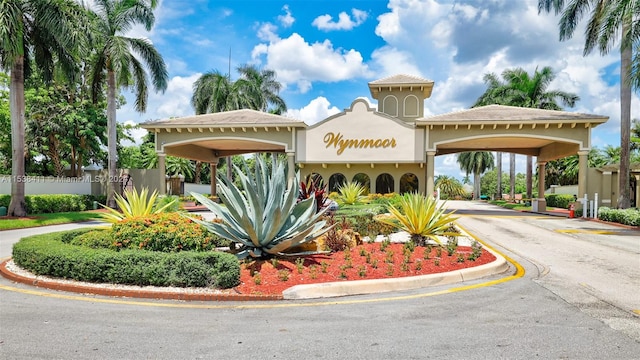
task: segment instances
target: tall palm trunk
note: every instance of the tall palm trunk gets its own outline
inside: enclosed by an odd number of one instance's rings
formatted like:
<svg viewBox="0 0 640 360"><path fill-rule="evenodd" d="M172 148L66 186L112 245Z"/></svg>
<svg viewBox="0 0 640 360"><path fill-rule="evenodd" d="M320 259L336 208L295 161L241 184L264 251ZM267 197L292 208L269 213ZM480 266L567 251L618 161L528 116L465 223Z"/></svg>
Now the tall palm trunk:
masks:
<svg viewBox="0 0 640 360"><path fill-rule="evenodd" d="M501 199L502 197L502 152L497 152L496 156L497 164L497 188L496 199Z"/></svg>
<svg viewBox="0 0 640 360"><path fill-rule="evenodd" d="M510 199L514 199L515 195L515 190L516 170L515 168L516 164L516 154L514 153L510 153Z"/></svg>
<svg viewBox="0 0 640 360"><path fill-rule="evenodd" d="M8 215L11 216L23 217L27 215L25 200L25 184L24 180L25 172L25 109L24 86L24 56L17 56L10 73L10 105L11 127L12 151L12 170L11 193L11 199L8 210Z"/></svg>
<svg viewBox="0 0 640 360"><path fill-rule="evenodd" d="M475 172L477 173L474 173L474 192L473 199L476 200L480 198L481 184L481 175L479 172Z"/></svg>
<svg viewBox="0 0 640 360"><path fill-rule="evenodd" d="M107 83L108 87L107 100L107 120L108 150L108 169L107 192L107 207L116 208L115 193L118 189L119 180L117 173L117 140L116 107L116 86L115 73L112 69L107 72Z"/></svg>
<svg viewBox="0 0 640 360"><path fill-rule="evenodd" d="M630 130L631 116L630 112L631 102L631 86L630 79L632 59L632 45L624 46L624 43L621 47L621 81L620 86L621 108L621 148L619 174L619 195L617 207L623 209L630 208ZM622 34L625 35L630 25L626 21L622 27Z"/></svg>

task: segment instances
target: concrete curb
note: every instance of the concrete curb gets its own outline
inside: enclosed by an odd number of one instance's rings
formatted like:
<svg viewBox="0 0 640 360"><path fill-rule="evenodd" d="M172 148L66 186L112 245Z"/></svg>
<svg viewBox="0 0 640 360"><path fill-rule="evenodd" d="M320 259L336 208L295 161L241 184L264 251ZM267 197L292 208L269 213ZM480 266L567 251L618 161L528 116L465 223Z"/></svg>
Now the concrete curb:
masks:
<svg viewBox="0 0 640 360"><path fill-rule="evenodd" d="M497 258L493 262L475 267L442 273L401 278L366 280L357 280L345 282L334 282L318 284L300 285L294 286L283 291L283 298L288 300L336 297L352 295L359 295L397 291L411 290L438 285L445 285L467 281L502 273L509 269L509 265L505 258L491 249L485 247L486 250L493 254Z"/></svg>

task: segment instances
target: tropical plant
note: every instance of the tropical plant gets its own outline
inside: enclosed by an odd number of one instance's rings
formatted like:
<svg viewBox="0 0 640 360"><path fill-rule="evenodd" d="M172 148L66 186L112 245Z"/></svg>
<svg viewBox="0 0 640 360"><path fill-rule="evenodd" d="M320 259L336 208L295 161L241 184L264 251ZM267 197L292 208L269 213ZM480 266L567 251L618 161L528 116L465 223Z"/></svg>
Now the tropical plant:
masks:
<svg viewBox="0 0 640 360"><path fill-rule="evenodd" d="M77 52L85 33L80 30L84 11L72 0L43 1L13 0L15 1L0 1L0 40L2 47L0 51L0 68L10 71L10 83L9 87L12 149L12 177L16 180L25 176L25 104L24 81L29 75L34 65L41 70L45 82L54 78L54 62L69 79L74 78ZM21 217L26 215L25 194L25 183L20 181L12 181L11 186L11 200L8 210L8 215ZM31 59L35 60L32 65Z"/></svg>
<svg viewBox="0 0 640 360"><path fill-rule="evenodd" d="M204 225L210 232L242 245L236 255L240 260L248 257L257 258L266 258L274 256L296 256L307 253L287 253L287 251L313 240L328 231L330 227L324 228L326 221L319 220L326 211L316 212L314 197L298 202L299 186L299 172L296 176L296 180L287 185L286 176L286 162L274 157L271 171L263 157L257 157L254 172L249 172L245 163L245 175L238 166L233 166L243 188L242 192L229 178L220 176L219 190L218 194L225 206L213 202L203 195L191 192L192 196L221 219L222 223L205 222L195 219L193 220Z"/></svg>
<svg viewBox="0 0 640 360"><path fill-rule="evenodd" d="M117 136L116 103L118 89L122 87L132 87L135 92L135 109L140 112L146 111L148 92L148 84L147 73L143 65L145 63L151 78L152 85L156 91L163 91L167 88L168 74L166 66L162 57L148 39L127 37L123 35L137 24L142 24L147 31L151 30L155 21L155 17L153 11L158 4L158 0L95 0L90 8L92 19L91 23L93 27L90 35L94 40L92 46L96 48L96 55L93 59L92 88L93 99L97 103L106 82L107 94L108 170L109 175L107 204L112 207L116 206L114 198L117 187Z"/></svg>
<svg viewBox="0 0 640 360"><path fill-rule="evenodd" d="M300 193L298 197L298 201L302 201L311 197L315 197L316 208L316 212L320 212L324 207L328 205L327 201L328 201L326 190L326 185L323 180L320 176L315 177L311 175L308 175L305 180L306 181L300 183Z"/></svg>
<svg viewBox="0 0 640 360"><path fill-rule="evenodd" d="M143 188L139 193L134 189L124 191L123 195L115 194L115 201L120 211L106 205L100 205L109 211L100 215L104 220L110 223L116 223L122 220L137 217L143 217L147 215L160 213L172 207L178 201L177 197L169 201L163 201L159 207L157 203L158 194L155 190L149 196L149 189Z"/></svg>
<svg viewBox="0 0 640 360"><path fill-rule="evenodd" d="M453 199L463 196L465 192L462 184L456 179L453 176L441 175L436 177L435 182L435 187L440 190L441 198L446 199Z"/></svg>
<svg viewBox="0 0 640 360"><path fill-rule="evenodd" d="M439 206L436 199L431 196L415 193L404 193L398 205L389 205L387 209L393 217L389 218L384 217L376 218L381 222L390 224L409 233L413 242L419 246L426 246L429 238L440 245L440 236L458 236L459 234L450 231L450 224L458 218L453 216L453 212L445 212L445 204L443 201Z"/></svg>
<svg viewBox="0 0 640 360"><path fill-rule="evenodd" d="M548 13L554 11L556 15L562 14L559 24L559 35L560 41L568 40L572 37L580 20L586 15L590 16L585 32L585 40L583 55L589 55L596 47L602 55L608 54L612 47L618 42L620 46L620 94L621 148L619 174L619 189L618 208L630 208L630 157L631 99L632 87L640 89L640 56L634 54L640 41L640 25L638 17L638 9L640 9L640 0L576 0L568 1L566 5L564 0L538 0L538 11Z"/></svg>
<svg viewBox="0 0 640 360"><path fill-rule="evenodd" d="M365 194L366 194L366 190L364 186L357 182L348 182L338 187L338 193L339 195L337 201L339 204L343 204L352 205L361 203L365 202L367 198Z"/></svg>
<svg viewBox="0 0 640 360"><path fill-rule="evenodd" d="M494 160L492 152L485 152L474 151L470 152L465 152L457 154L457 161L463 171L467 174L474 174L474 190L473 199L479 199L481 188L480 184L481 180L480 176L487 170L493 169L494 165Z"/></svg>

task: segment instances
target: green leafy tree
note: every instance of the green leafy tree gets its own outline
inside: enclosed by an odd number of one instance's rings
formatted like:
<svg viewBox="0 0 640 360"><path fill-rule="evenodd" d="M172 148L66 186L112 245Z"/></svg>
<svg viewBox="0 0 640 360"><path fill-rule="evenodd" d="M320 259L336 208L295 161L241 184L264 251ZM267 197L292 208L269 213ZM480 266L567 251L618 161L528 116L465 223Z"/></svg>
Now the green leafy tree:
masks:
<svg viewBox="0 0 640 360"><path fill-rule="evenodd" d="M640 57L632 55L640 40L640 22L638 14L640 7L640 0L574 0L565 2L564 0L538 0L539 13L554 11L556 15L561 14L559 25L559 35L560 41L568 40L572 37L583 16L589 16L585 32L584 57L597 48L602 55L608 54L615 45L619 44L621 60L620 71L620 94L621 146L618 208L630 208L630 138L631 116L631 99L632 87L640 88Z"/></svg>
<svg viewBox="0 0 640 360"><path fill-rule="evenodd" d="M33 64L42 71L44 80L51 80L54 76L54 63L56 63L61 72L69 78L73 78L76 72L76 64L75 57L85 34L80 28L83 23L84 12L76 2L70 0L44 1L12 0L14 1L0 1L0 41L2 45L0 52L0 67L11 74L9 88L11 127L12 161L12 177L17 180L25 175L25 106L24 81L32 71L30 59L35 59ZM25 192L24 181L11 181L11 199L8 210L8 216L26 216Z"/></svg>
<svg viewBox="0 0 640 360"><path fill-rule="evenodd" d="M107 91L108 147L108 167L109 177L107 206L116 207L114 195L118 188L117 184L117 138L116 101L119 88L133 88L135 95L135 109L140 112L146 111L149 86L144 64L150 75L152 85L156 91L163 91L167 88L168 74L163 58L153 45L148 39L127 37L123 35L134 26L140 24L148 31L153 27L155 20L153 11L158 4L158 0L96 0L91 8L92 14L92 30L91 35L94 40L93 44L97 54L93 57L92 92L94 100L98 101L106 82Z"/></svg>
<svg viewBox="0 0 640 360"><path fill-rule="evenodd" d="M492 152L471 151L473 152L465 152L457 154L457 161L461 169L466 172L466 174L474 174L474 191L473 198L479 200L481 188L481 174L488 170L492 169L494 166L494 158Z"/></svg>

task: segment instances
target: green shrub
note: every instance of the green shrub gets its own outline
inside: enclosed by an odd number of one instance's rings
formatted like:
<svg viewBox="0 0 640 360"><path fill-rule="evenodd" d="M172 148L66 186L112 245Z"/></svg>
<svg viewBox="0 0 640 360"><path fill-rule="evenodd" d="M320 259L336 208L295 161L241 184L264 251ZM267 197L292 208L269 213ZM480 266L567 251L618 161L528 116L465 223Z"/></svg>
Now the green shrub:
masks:
<svg viewBox="0 0 640 360"><path fill-rule="evenodd" d="M602 207L598 209L598 218L604 221L613 222L633 226L640 226L640 210L636 209L613 209L606 207Z"/></svg>
<svg viewBox="0 0 640 360"><path fill-rule="evenodd" d="M141 285L192 287L214 286L220 288L230 288L239 284L240 274L239 262L234 255L218 251L198 252L186 251L174 253L168 253L132 250L115 251L106 249L95 249L63 243L61 240L65 233L52 233L24 238L13 246L13 258L17 265L38 275L44 275L81 281Z"/></svg>
<svg viewBox="0 0 640 360"><path fill-rule="evenodd" d="M104 249L113 248L115 242L111 231L107 229L101 229L97 230L86 231L75 236L68 243L72 245L76 245L83 246L91 248L102 248Z"/></svg>
<svg viewBox="0 0 640 360"><path fill-rule="evenodd" d="M161 213L140 217L127 218L112 225L111 235L116 247L124 249L133 248L166 252L189 251L206 251L221 245L216 243L205 227L178 213Z"/></svg>
<svg viewBox="0 0 640 360"><path fill-rule="evenodd" d="M575 199L573 195L563 194L545 194L545 198L547 206L551 207L568 209L570 203L575 202Z"/></svg>
<svg viewBox="0 0 640 360"><path fill-rule="evenodd" d="M106 196L81 195L73 194L44 194L42 195L25 195L26 210L28 214L52 213L67 212L75 212L93 209L93 201L106 202ZM11 199L11 195L0 195L0 206L8 207Z"/></svg>

